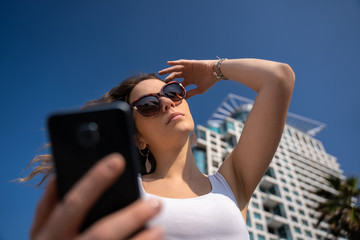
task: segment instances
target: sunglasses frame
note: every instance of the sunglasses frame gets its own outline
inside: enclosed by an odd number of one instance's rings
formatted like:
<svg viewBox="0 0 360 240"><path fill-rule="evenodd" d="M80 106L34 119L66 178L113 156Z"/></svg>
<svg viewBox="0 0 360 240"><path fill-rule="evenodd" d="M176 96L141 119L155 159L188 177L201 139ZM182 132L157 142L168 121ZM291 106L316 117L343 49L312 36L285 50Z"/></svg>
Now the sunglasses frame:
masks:
<svg viewBox="0 0 360 240"><path fill-rule="evenodd" d="M165 97L171 99L165 95L163 90L168 86L172 84L176 84L180 86L183 90L184 92L184 96L178 100L174 100L177 101L175 102L180 101L186 98L186 90L183 85L179 82L175 81L172 81L165 84L158 93L152 93L143 95L138 98L131 103L130 106L135 110L142 115L146 117L154 116L155 115L159 112L162 107L161 97ZM159 104L159 110L154 113L155 114L147 115L145 114L140 111L139 110L136 106L136 103L140 100L146 97L150 97L148 96L152 96L154 97L158 100ZM172 101L174 101L173 99Z"/></svg>

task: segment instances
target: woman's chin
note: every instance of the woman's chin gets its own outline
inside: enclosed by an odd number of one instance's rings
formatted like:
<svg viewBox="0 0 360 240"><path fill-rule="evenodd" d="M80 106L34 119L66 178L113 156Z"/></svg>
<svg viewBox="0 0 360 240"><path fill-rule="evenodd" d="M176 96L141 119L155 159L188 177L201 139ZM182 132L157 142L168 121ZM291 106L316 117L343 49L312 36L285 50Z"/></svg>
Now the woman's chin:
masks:
<svg viewBox="0 0 360 240"><path fill-rule="evenodd" d="M182 122L178 124L177 124L174 129L176 131L178 131L185 134L190 134L194 129L194 123L192 122Z"/></svg>

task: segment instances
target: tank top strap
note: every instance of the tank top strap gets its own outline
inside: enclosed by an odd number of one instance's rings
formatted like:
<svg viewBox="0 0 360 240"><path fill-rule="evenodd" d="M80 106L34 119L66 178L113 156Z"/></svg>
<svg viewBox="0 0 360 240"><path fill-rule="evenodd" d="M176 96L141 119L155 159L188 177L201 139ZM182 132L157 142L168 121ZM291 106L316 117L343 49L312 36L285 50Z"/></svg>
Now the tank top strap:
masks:
<svg viewBox="0 0 360 240"><path fill-rule="evenodd" d="M209 179L211 183L212 187L212 191L210 192L215 193L222 194L230 198L236 205L238 207L236 199L229 185L226 180L220 172L217 172L213 175L209 175Z"/></svg>

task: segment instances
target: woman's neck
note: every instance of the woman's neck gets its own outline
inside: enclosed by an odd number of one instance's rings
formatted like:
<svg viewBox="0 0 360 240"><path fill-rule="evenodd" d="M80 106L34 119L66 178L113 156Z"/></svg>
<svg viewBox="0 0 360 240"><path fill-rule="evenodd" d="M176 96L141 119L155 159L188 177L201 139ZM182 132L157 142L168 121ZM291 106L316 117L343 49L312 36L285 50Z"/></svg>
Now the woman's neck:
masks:
<svg viewBox="0 0 360 240"><path fill-rule="evenodd" d="M198 177L202 174L197 167L192 153L190 141L188 137L185 143L181 145L176 145L172 146L168 145L162 145L164 146L151 151L154 156L156 160L156 168L155 172L148 176L155 179L163 179L184 180L186 181Z"/></svg>

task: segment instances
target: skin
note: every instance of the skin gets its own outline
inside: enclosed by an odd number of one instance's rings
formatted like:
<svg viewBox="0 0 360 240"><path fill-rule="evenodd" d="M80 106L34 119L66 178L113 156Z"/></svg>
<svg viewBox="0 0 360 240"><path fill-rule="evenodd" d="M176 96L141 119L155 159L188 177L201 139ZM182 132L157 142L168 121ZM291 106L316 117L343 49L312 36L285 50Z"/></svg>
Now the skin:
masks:
<svg viewBox="0 0 360 240"><path fill-rule="evenodd" d="M99 161L68 193L62 202L59 202L56 195L56 179L52 179L49 183L43 196L39 203L35 215L35 219L30 234L30 238L39 240L44 239L79 239L83 240L90 239L126 239L134 232L145 224L150 219L160 212L161 206L159 202L154 199L146 200L139 200L129 206L102 219L89 228L84 233L79 234L77 230L89 209L101 195L117 178L122 173L125 168L125 162L122 156L118 154L112 154ZM154 227L143 231L136 235L133 239L145 240L148 239L163 239L164 230L158 227Z"/></svg>
<svg viewBox="0 0 360 240"><path fill-rule="evenodd" d="M270 61L255 59L235 59L222 61L221 68L223 75L252 89L257 93L252 110L249 114L238 143L231 154L227 157L218 171L225 177L235 196L242 215L246 219L247 206L254 191L269 165L280 141L295 81L295 76L291 68L286 64ZM38 205L31 233L31 239L125 239L158 213L161 208L161 204L155 200L140 200L131 205L100 220L80 235L77 231L85 215L95 201L104 191L123 171L125 162L119 154L113 154L99 161L69 192L65 197L64 201L58 202L56 194L55 179L50 182L43 197ZM194 123L186 101L174 102L169 99L161 97L162 108L159 113L151 117L145 117L134 110L134 117L138 130L137 144L140 149L148 147L155 157L157 162L156 172L144 176L142 180L145 191L160 196L174 198L186 198L204 195L211 191L211 185L207 176L201 173L196 166L190 144L189 136L194 127ZM195 89L188 91L187 98L204 93L218 82L213 73L217 60L179 60L167 62L171 66L158 72L162 75L169 74L164 81L182 78L182 86L196 85ZM130 96L130 102L145 94L159 92L164 83L155 79L151 79L139 83L133 90ZM164 231L158 227L154 227L141 232L133 239L161 239ZM170 114L179 111L182 115L168 123Z"/></svg>
<svg viewBox="0 0 360 240"><path fill-rule="evenodd" d="M270 61L255 59L235 59L223 61L221 67L222 73L228 78L243 84L257 92L257 96L254 102L253 108L249 115L238 143L231 154L227 157L219 170L229 184L237 200L238 205L245 220L249 200L269 165L280 141L295 81L295 76L291 68L286 64ZM150 123L150 121L159 120L171 110L182 107L181 104L177 106L170 103L168 99L162 98L164 102L169 104L167 108L162 109L161 113L148 122L143 122L147 119L135 113L136 126L142 126L147 129L147 134L139 138L139 147L142 149L148 146L154 154L157 161L157 168L154 173L143 178L144 189L150 193L161 196L177 198L184 198L202 195L211 191L211 185L207 177L200 173L196 166L191 152L188 131L171 131L171 137L166 138L166 147L171 148L171 152L155 144L160 138L154 137L161 126ZM159 74L169 74L164 80L168 82L178 78L183 78L182 83L184 87L194 84L196 88L188 92L188 98L205 92L217 82L213 73L218 60L178 60L168 62L171 67L161 70ZM150 81L136 87L131 95L131 101L143 94L160 91L161 86L150 90ZM174 129L182 129L189 123L184 119L173 125ZM184 107L187 113L187 103ZM170 139L176 139L175 143Z"/></svg>
<svg viewBox="0 0 360 240"><path fill-rule="evenodd" d="M161 97L162 107L159 113L150 117L145 117L136 111L134 111L134 119L139 133L138 138L138 145L141 150L147 148L151 151L155 158L157 163L156 171L152 174L147 175L143 177L143 185L145 190L149 193L165 197L182 198L192 197L205 194L211 191L211 185L207 177L200 172L196 166L192 152L189 137L194 128L194 123L186 99L179 102L175 102L165 97ZM130 96L130 102L131 102L143 95L150 93L158 93L165 83L156 79L150 79L141 82L134 88ZM176 112L183 114L168 123L171 114Z"/></svg>

